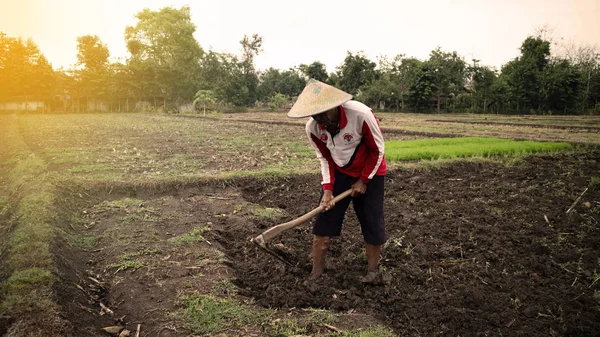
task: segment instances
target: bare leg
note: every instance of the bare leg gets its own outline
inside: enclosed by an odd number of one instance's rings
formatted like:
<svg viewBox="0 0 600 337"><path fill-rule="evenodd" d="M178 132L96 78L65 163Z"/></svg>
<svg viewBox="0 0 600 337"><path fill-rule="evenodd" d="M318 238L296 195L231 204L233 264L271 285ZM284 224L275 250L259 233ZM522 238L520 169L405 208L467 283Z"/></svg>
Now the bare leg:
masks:
<svg viewBox="0 0 600 337"><path fill-rule="evenodd" d="M366 244L366 253L368 261L368 271L366 275L359 280L362 282L368 284L379 284L382 282L380 274L378 268L380 258L381 246L377 245Z"/></svg>
<svg viewBox="0 0 600 337"><path fill-rule="evenodd" d="M318 236L316 234L313 239L312 252L312 261L313 263L312 268L311 279L316 279L321 276L323 272L325 264L325 259L326 253L328 249L329 243L329 237Z"/></svg>
<svg viewBox="0 0 600 337"><path fill-rule="evenodd" d="M380 261L381 246L379 245L366 244L366 253L368 261L368 270L369 272L378 271L379 259Z"/></svg>

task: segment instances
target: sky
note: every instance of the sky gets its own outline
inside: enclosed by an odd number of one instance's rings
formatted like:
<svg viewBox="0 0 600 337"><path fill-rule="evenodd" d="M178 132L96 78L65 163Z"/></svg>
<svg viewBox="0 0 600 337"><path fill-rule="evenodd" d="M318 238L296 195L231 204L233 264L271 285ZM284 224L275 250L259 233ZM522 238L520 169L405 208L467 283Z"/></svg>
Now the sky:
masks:
<svg viewBox="0 0 600 337"><path fill-rule="evenodd" d="M446 51L456 51L469 62L475 57L483 64L498 67L519 55L519 47L523 40L544 25L550 29L551 36L580 44L600 45L600 0L363 0L305 0L301 1L267 0L238 1L228 0L31 0L0 0L0 31L11 37L32 38L56 70L61 67L68 68L76 63L76 37L84 35L97 35L108 46L112 60L128 57L124 39L124 27L136 24L135 14L145 8L156 10L169 6L177 8L190 5L192 20L197 27L195 37L203 49L238 54L242 51L239 42L245 35L259 34L263 39L263 52L255 59L257 68L264 69L271 67L283 69L319 61L325 64L329 73L342 63L348 51L354 53L362 51L374 62L380 56L394 57L399 54L426 60L429 52L439 46Z"/></svg>

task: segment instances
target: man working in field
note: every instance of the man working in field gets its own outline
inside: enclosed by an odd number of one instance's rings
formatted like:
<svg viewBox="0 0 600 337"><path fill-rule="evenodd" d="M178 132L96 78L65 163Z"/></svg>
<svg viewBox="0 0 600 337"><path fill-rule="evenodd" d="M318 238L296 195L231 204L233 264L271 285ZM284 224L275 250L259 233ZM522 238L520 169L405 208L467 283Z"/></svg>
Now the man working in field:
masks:
<svg viewBox="0 0 600 337"><path fill-rule="evenodd" d="M311 117L306 125L306 133L321 163L322 183L323 192L320 203L328 210L317 216L313 229L312 261L313 260L311 279L317 279L323 273L326 255L331 237L336 237L340 235L345 214L351 200L360 223L363 236L366 243L366 253L368 260L368 272L360 281L373 284L378 278L378 269L381 247L387 239L384 226L383 202L384 198L384 178L386 171L386 162L384 156L384 141L377 121L371 109L362 103L351 100L351 95L319 81L311 79L288 114L292 118ZM336 205L332 201L335 196L351 188L353 199L345 198Z"/></svg>

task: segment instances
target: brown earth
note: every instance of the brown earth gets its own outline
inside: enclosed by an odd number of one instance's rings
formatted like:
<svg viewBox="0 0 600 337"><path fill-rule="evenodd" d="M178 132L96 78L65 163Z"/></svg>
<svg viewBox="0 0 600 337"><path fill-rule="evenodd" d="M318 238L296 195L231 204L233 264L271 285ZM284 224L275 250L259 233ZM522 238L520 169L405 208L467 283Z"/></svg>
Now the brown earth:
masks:
<svg viewBox="0 0 600 337"><path fill-rule="evenodd" d="M600 259L600 185L591 186L568 216L565 212L600 171L600 151L594 150L572 154L531 156L507 166L489 162L458 162L439 168L389 172L386 181L386 224L390 240L383 250L382 267L388 283L378 286L364 286L357 280L367 271L362 239L356 217L349 211L342 236L331 246L326 275L318 282L308 287L302 285L309 272L310 225L292 230L273 240L290 250L285 257L296 265L292 269L260 251L248 240L271 226L301 215L318 205L319 179L318 174L266 181L253 179L170 187L162 190L108 189L76 193L64 190L65 210L60 214L74 214L79 218L63 228L71 235L96 237L94 246L81 249L63 242L57 247L64 273L57 293L70 321L77 327L76 335L100 336L99 328L121 322L131 329L142 323L142 336L188 336L191 332L176 314L180 311L179 297L196 291L232 297L244 302L253 298L259 305L288 313L304 308L325 308L360 317L335 323L345 329L361 321L382 322L394 329L397 335L414 336L600 336ZM168 240L205 226L211 228L198 243L176 246ZM224 331L230 335L258 336L270 333L267 326L250 326ZM142 267L118 269L125 253L134 254ZM257 215L265 206L282 210L279 217L271 218ZM104 200L121 200L126 197L138 200L122 207L107 206ZM100 316L100 301L116 313ZM320 326L310 327L308 334L327 332Z"/></svg>
<svg viewBox="0 0 600 337"><path fill-rule="evenodd" d="M566 130L582 130L594 132L600 132L600 127L590 126L564 125L537 124L519 123L513 123L485 121L459 121L447 120L427 119L426 122L447 123L474 124L477 125L487 125L494 126L492 125L511 126L525 127L538 128L544 128Z"/></svg>
<svg viewBox="0 0 600 337"><path fill-rule="evenodd" d="M600 332L597 290L600 232L598 226L600 192L598 188L584 196L573 213L565 214L570 205L564 200L574 200L600 171L599 152L580 156L530 157L521 165L509 168L492 164L459 163L429 172L394 172L388 175L386 190L386 221L391 240L384 250L382 266L391 277L390 284L383 286L362 286L358 279L366 270L359 227L354 216L347 217L346 231L331 250L330 270L316 289L307 290L301 282L308 272L309 229L305 228L287 234L279 241L294 251L300 267L296 270L287 270L280 264L255 256L254 251L246 251L243 239L248 235L240 230L229 231L225 241L237 244L230 252L235 257L238 282L248 296L254 296L262 305L323 307L340 310L357 309L380 318L395 328L399 335L446 335L597 336ZM262 185L245 188L248 198L272 206L285 207L289 213L300 214L316 203L315 180L307 184L305 179L297 179L276 190L267 192ZM291 187L296 196L285 191Z"/></svg>

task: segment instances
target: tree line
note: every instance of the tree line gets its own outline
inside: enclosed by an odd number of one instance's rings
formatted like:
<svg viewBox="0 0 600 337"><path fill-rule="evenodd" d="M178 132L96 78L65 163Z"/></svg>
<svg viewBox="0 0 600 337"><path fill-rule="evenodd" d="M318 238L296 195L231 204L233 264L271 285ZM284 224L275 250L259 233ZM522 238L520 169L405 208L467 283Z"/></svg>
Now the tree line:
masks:
<svg viewBox="0 0 600 337"><path fill-rule="evenodd" d="M432 51L426 60L400 55L391 58L384 56L372 61L362 52L348 53L335 72L328 73L325 64L318 61L284 70L274 68L258 71L253 60L262 52L262 37L256 34L244 36L240 42L241 54L221 53L203 49L193 35L196 29L191 19L189 6L178 9L169 7L154 11L146 9L136 14L136 24L125 28L125 40L129 54L126 59L110 62L108 47L95 34L77 37L77 64L72 68L54 70L33 41L10 37L0 31L0 101L21 100L42 100L59 110L80 111L98 110L109 111L132 111L151 109L177 112L192 109L218 108L229 111L241 110L251 107L274 110L287 108L304 87L307 80L313 78L326 82L350 93L376 110L418 112L518 113L547 114L581 114L600 113L600 53L596 47L563 44L558 52L551 53L552 42L542 32L526 38L520 46L520 55L497 70L481 64L479 60L467 61L456 52L449 52L438 48Z"/></svg>

